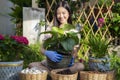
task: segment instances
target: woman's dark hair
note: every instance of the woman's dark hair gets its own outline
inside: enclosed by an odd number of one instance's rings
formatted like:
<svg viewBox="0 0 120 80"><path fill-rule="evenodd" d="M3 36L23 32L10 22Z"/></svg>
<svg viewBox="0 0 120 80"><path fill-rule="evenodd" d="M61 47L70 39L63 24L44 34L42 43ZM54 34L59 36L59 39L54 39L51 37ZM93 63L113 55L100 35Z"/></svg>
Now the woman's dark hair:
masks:
<svg viewBox="0 0 120 80"><path fill-rule="evenodd" d="M72 24L71 14L72 14L70 7L71 6L69 6L67 1L60 1L57 5L55 10L54 17L54 26L59 26L60 24L60 23L57 19L57 9L60 7L64 7L69 13L68 23L71 24Z"/></svg>

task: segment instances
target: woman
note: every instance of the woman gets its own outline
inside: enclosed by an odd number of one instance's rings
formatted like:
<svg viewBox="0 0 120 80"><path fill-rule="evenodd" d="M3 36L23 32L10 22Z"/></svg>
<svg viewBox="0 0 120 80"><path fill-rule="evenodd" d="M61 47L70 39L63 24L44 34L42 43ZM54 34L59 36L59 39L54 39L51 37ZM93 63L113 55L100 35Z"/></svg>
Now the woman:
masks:
<svg viewBox="0 0 120 80"><path fill-rule="evenodd" d="M61 1L61 3L60 1L56 7L54 19L54 26L59 26L57 27L62 28L63 25L68 23L71 24L72 24L71 17L71 11L69 6L67 2L65 1ZM75 53L73 56L73 57L70 62L67 68L66 66L65 69L69 69L71 71L69 72L75 73L76 72L84 69L84 65L81 63L74 63L74 60L77 55L76 56L77 50L77 48L75 47L73 52ZM62 55L57 53L56 51L44 50L46 49L42 48L41 51L44 55L50 59L52 60L50 61L56 62L60 62L62 59ZM37 67L48 70L48 72L52 70L53 69L49 66L48 66L46 61L41 61L43 62L35 62L30 64L29 67Z"/></svg>

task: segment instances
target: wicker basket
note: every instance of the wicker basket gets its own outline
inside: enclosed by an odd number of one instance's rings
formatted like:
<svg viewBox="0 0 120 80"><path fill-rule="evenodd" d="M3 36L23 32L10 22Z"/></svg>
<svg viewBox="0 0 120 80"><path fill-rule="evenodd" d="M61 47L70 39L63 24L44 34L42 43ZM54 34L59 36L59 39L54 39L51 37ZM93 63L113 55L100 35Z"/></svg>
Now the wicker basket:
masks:
<svg viewBox="0 0 120 80"><path fill-rule="evenodd" d="M52 70L51 73L52 80L77 80L78 72L73 74L65 74L67 75L63 74L57 74L58 71L61 71L65 69L54 69L56 70Z"/></svg>
<svg viewBox="0 0 120 80"><path fill-rule="evenodd" d="M46 72L42 72L44 73L34 74L30 74L20 73L20 80L46 80L47 78L47 74L49 73Z"/></svg>
<svg viewBox="0 0 120 80"><path fill-rule="evenodd" d="M80 71L80 80L114 80L114 71L105 72L101 72L89 71Z"/></svg>

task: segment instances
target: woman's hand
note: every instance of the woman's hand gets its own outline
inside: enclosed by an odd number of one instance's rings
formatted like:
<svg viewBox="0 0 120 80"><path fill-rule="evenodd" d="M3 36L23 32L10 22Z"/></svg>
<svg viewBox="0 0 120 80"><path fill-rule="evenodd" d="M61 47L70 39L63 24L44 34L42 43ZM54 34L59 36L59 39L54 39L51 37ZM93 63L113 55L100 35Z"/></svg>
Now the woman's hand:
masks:
<svg viewBox="0 0 120 80"><path fill-rule="evenodd" d="M58 54L56 51L52 51L46 50L44 53L48 58L54 62L60 62L62 59L62 55Z"/></svg>

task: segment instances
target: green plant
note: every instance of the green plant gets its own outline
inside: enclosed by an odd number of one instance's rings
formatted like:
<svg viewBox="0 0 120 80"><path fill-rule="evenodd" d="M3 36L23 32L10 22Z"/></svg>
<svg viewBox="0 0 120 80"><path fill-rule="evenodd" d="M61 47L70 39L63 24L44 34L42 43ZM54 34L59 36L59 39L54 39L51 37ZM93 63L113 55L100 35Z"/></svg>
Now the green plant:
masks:
<svg viewBox="0 0 120 80"><path fill-rule="evenodd" d="M103 7L109 7L111 5L112 1L113 0L98 0L98 5L101 6L103 5Z"/></svg>
<svg viewBox="0 0 120 80"><path fill-rule="evenodd" d="M41 54L43 53L40 53L40 49L41 45L40 43L36 43L34 44L30 44L29 47L25 47L24 51L25 52L21 54L22 56L22 60L24 60L24 68L27 68L29 64L29 63L34 62L40 61L39 62L43 60L44 58L45 60L45 56Z"/></svg>
<svg viewBox="0 0 120 80"><path fill-rule="evenodd" d="M54 50L60 53L62 53L67 54L72 52L74 46L78 44L79 44L79 39L77 34L80 32L76 32L74 29L75 27L74 26L69 24L65 24L64 26L61 27L63 28L53 27L51 31L47 31L40 34L50 34L53 36L49 38L44 41L43 46L45 49Z"/></svg>
<svg viewBox="0 0 120 80"><path fill-rule="evenodd" d="M90 47L90 56L92 57L99 58L106 57L104 56L108 55L108 49L109 41L107 39L103 38L99 35L90 35L90 38L89 36L88 40L86 44Z"/></svg>
<svg viewBox="0 0 120 80"><path fill-rule="evenodd" d="M110 25L109 30L112 36L115 38L117 37L118 39L120 36L120 26L119 28L120 24L120 15L115 13L114 15L113 13L113 17L114 18L110 19L111 27Z"/></svg>
<svg viewBox="0 0 120 80"><path fill-rule="evenodd" d="M111 59L111 70L112 68L115 72L115 80L119 80L120 78L120 58L117 54L116 56L116 52L114 50L113 54L110 55Z"/></svg>
<svg viewBox="0 0 120 80"><path fill-rule="evenodd" d="M23 7L31 7L32 1L30 0L8 0L11 2L16 6L12 7L11 8L12 12L8 14L11 16L11 20L15 25L16 23L16 28L15 28L17 36L18 35L22 35L22 29L23 25L22 27L23 19Z"/></svg>
<svg viewBox="0 0 120 80"><path fill-rule="evenodd" d="M120 10L119 12L120 8L120 3L116 3L112 8L113 14L113 16L107 20L107 23L111 24L109 28L109 30L113 38L120 38Z"/></svg>
<svg viewBox="0 0 120 80"><path fill-rule="evenodd" d="M28 41L26 37L20 36L6 36L0 35L0 61L13 61L22 59L23 55L21 54L24 54L24 51L27 46L28 48Z"/></svg>

